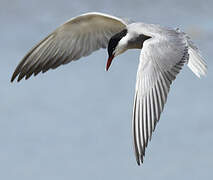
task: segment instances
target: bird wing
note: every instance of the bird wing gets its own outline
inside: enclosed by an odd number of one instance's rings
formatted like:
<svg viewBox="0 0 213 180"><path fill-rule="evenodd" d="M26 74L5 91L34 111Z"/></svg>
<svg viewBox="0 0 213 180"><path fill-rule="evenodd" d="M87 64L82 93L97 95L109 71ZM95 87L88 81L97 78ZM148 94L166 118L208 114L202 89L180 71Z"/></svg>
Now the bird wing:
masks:
<svg viewBox="0 0 213 180"><path fill-rule="evenodd" d="M136 158L138 165L143 162L143 158L145 154L145 149L148 143L148 140L152 140L151 139L152 134L159 119L165 103L167 98L168 93L173 80L174 80L184 64L188 59L188 49L185 41L181 35L175 31L171 30L162 35L158 37L151 38L145 41L142 48L141 52L139 65L137 74L135 96L134 100L133 117L133 128L134 146Z"/></svg>
<svg viewBox="0 0 213 180"><path fill-rule="evenodd" d="M24 76L27 80L32 74L37 75L40 71L45 72L50 69L54 69L62 64L66 64L73 60L77 60L83 56L87 56L93 52L101 48L106 48L109 40L113 35L122 30L128 25L124 20L110 15L99 13L87 13L73 18L64 24L59 27L52 33L40 42L31 50L26 55L19 64L16 69L11 79L11 83L18 75L18 81L20 81Z"/></svg>

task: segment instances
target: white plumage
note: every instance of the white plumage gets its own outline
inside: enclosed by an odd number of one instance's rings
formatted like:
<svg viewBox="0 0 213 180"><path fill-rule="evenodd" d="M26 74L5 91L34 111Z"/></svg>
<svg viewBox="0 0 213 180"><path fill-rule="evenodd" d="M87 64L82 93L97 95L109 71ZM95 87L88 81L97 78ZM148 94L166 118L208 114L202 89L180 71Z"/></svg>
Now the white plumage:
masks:
<svg viewBox="0 0 213 180"><path fill-rule="evenodd" d="M87 56L97 49L108 47L109 59L107 65L108 70L113 58L129 49L136 48L142 49L141 51L137 75L135 93L133 113L133 128L134 146L136 158L138 164L142 163L145 153L145 149L151 137L166 102L170 86L186 62L189 68L199 77L206 75L207 67L199 52L197 47L193 44L188 35L178 30L162 27L158 25L139 23L133 23L129 24L125 21L119 18L110 15L99 13L87 13L73 18L58 28L46 38L33 48L23 59L16 68L11 80L12 82L18 75L18 81L25 77L27 80L32 74L36 75L40 72L45 72L50 69L54 69L62 64L66 64L83 56Z"/></svg>

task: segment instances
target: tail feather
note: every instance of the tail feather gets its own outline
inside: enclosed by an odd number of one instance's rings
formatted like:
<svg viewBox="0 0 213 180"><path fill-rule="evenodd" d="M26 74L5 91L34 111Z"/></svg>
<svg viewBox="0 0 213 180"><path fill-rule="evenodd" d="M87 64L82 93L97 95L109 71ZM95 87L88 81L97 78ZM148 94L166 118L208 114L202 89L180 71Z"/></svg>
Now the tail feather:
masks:
<svg viewBox="0 0 213 180"><path fill-rule="evenodd" d="M188 66L196 76L200 78L202 76L206 76L207 72L207 65L201 55L198 49L190 39L187 35L187 40L189 48L188 52L189 54Z"/></svg>

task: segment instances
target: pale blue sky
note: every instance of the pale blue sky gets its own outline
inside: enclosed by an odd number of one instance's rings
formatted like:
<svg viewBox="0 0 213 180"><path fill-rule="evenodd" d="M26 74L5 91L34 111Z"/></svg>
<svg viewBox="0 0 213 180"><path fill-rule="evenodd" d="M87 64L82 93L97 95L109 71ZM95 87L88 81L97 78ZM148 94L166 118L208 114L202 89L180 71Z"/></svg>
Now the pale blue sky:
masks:
<svg viewBox="0 0 213 180"><path fill-rule="evenodd" d="M40 180L95 179L103 180L116 179L128 180L155 179L161 180L170 179L176 180L193 179L212 179L213 155L213 114L212 109L213 91L212 74L213 40L213 1L208 1L178 0L174 1L166 0L160 1L124 0L115 1L111 0L105 1L96 0L88 1L84 0L72 1L28 0L11 1L1 0L0 12L1 30L0 50L1 54L0 69L0 80L1 84L0 93L0 179L9 180ZM136 73L140 51L136 50L129 51L115 59L109 72L105 72L105 66L107 58L107 50L101 50L79 61L19 83L10 84L10 78L17 64L30 48L65 21L72 17L90 11L98 11L149 23L156 23L172 27L179 27L190 34L200 49L208 64L208 77L200 80L185 67L172 86L166 106L155 132L146 152L145 162L140 168L136 163L132 145L131 120Z"/></svg>

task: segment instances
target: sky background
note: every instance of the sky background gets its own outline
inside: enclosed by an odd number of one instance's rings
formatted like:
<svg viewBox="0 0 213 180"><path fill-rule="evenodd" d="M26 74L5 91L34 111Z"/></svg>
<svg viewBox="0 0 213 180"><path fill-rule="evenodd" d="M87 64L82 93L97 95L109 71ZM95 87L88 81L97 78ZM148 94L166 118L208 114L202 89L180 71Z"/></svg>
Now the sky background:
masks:
<svg viewBox="0 0 213 180"><path fill-rule="evenodd" d="M213 150L213 65L212 59L213 55L213 1L179 0L174 1L168 0L159 1L155 0L144 1L140 0L109 0L105 1L95 0L62 0L58 1L48 0L1 0L0 13L1 30L0 50L1 54L0 73L0 179L7 180L42 180L95 179L107 180L111 179L134 180L144 179L149 180L156 179L160 180L171 179L176 180L195 179L212 179L213 158L212 154ZM101 50L81 60L37 76L25 81L11 84L10 79L13 72L18 63L31 47L51 32L59 25L73 17L89 11L97 11L148 23L155 23L174 28L178 27L189 34L200 49L208 65L208 76L200 80L185 66L173 84L163 114L146 151L145 163L141 166L137 166L134 156L131 127L131 121L135 82L139 54L140 50L131 50L116 58L109 72L105 72L105 66L107 58L107 50Z"/></svg>

